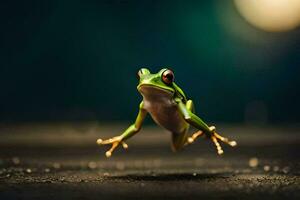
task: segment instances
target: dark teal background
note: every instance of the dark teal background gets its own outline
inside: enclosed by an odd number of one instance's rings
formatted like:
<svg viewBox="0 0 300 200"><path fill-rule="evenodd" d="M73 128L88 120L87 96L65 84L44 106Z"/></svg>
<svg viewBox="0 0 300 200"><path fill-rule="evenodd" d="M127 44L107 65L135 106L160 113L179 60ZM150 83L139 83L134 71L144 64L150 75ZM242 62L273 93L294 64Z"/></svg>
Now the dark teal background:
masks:
<svg viewBox="0 0 300 200"><path fill-rule="evenodd" d="M54 1L1 1L0 6L1 25L0 38L0 121L71 120L86 120L95 119L103 121L118 120L134 120L141 98L136 89L136 72L141 67L146 67L155 72L168 65L174 70L177 84L186 92L187 96L195 101L197 113L207 121L240 122L250 121L261 122L299 122L300 82L299 77L300 33L299 29L284 33L268 33L254 28L239 15L231 1L129 1L113 0L99 1L58 0Z"/></svg>

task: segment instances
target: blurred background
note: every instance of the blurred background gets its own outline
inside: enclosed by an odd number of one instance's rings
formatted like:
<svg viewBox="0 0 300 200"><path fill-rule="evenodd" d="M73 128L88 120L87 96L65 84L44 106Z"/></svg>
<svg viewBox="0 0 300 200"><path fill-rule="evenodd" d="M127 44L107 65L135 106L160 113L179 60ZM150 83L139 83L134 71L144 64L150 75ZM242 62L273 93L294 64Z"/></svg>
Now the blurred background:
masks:
<svg viewBox="0 0 300 200"><path fill-rule="evenodd" d="M91 199L96 196L102 199L167 199L230 199L300 199L300 77L300 0L211 0L207 1L155 0L43 0L11 1L1 0L0 5L0 199ZM149 68L152 73L156 73L162 68L168 67L174 70L176 83L181 87L188 97L194 100L197 114L210 125L215 125L221 135L237 141L238 145L235 149L222 144L225 154L217 157L215 146L208 140L202 138L175 155L170 148L170 134L163 134L164 130L156 126L148 116L142 132L128 141L129 149L117 148L110 159L105 158L105 153L111 146L96 146L97 138L106 139L119 134L135 119L142 98L136 88L138 82L136 74L141 67Z"/></svg>
<svg viewBox="0 0 300 200"><path fill-rule="evenodd" d="M139 68L147 66L154 74L163 67L170 67L175 73L176 82L195 103L197 112L204 120L210 122L267 124L268 123L298 123L300 118L299 94L300 50L300 2L296 0L228 1L217 0L205 1L163 1L153 0L145 1L111 0L99 1L93 0L81 1L77 0L27 1L0 1L0 122L7 122L78 120L98 120L102 122L121 121L125 122L134 120L141 98L136 89L137 82L136 73Z"/></svg>

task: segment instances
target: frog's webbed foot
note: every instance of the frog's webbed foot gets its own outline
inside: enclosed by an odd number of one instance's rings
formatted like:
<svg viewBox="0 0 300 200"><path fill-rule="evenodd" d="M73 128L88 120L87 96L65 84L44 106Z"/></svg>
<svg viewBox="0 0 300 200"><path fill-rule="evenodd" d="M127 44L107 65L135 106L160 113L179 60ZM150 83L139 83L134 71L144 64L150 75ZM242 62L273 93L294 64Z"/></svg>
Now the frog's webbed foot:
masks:
<svg viewBox="0 0 300 200"><path fill-rule="evenodd" d="M212 133L210 137L210 138L215 145L217 149L217 153L220 155L224 153L220 144L219 141L223 142L233 147L237 145L236 141L231 141L227 138L223 137L220 135L215 131L215 127L213 126L211 126L210 129L212 132Z"/></svg>
<svg viewBox="0 0 300 200"><path fill-rule="evenodd" d="M110 144L112 145L110 149L105 153L106 157L111 157L112 153L119 144L121 143L124 149L127 149L128 147L128 146L123 140L122 142L122 137L118 136L114 137L106 140L98 139L97 142L98 145L105 145Z"/></svg>
<svg viewBox="0 0 300 200"><path fill-rule="evenodd" d="M213 142L217 149L217 153L220 155L224 153L220 144L219 141L223 142L233 147L237 145L238 144L234 141L231 141L227 138L223 137L217 133L216 133L215 129L217 129L213 126L212 126L210 127L209 127L212 132L210 138L212 142ZM187 141L185 145L191 144L192 143L199 137L205 134L203 131L200 130L198 131L191 135L193 136L187 138Z"/></svg>

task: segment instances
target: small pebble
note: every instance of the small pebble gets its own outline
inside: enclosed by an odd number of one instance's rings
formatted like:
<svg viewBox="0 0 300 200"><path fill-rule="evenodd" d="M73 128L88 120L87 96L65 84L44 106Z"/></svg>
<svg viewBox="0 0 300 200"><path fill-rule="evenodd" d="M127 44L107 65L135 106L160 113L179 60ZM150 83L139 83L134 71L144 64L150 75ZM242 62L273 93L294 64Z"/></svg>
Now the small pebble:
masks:
<svg viewBox="0 0 300 200"><path fill-rule="evenodd" d="M12 162L16 165L20 164L20 159L17 157L13 157L12 160Z"/></svg>
<svg viewBox="0 0 300 200"><path fill-rule="evenodd" d="M104 176L108 176L111 175L107 172L103 173Z"/></svg>
<svg viewBox="0 0 300 200"><path fill-rule="evenodd" d="M273 169L274 172L278 172L279 171L279 167L278 166L274 166Z"/></svg>
<svg viewBox="0 0 300 200"><path fill-rule="evenodd" d="M254 168L258 166L259 162L257 158L255 157L251 157L253 158L250 158L248 163L250 167L253 167Z"/></svg>
<svg viewBox="0 0 300 200"><path fill-rule="evenodd" d="M197 176L197 173L193 173L193 176Z"/></svg>
<svg viewBox="0 0 300 200"><path fill-rule="evenodd" d="M97 168L97 163L92 161L88 163L88 167L91 169L93 169Z"/></svg>
<svg viewBox="0 0 300 200"><path fill-rule="evenodd" d="M286 166L282 169L283 173L287 174L290 170L291 169L287 166Z"/></svg>
<svg viewBox="0 0 300 200"><path fill-rule="evenodd" d="M48 172L49 174L50 170L49 168L45 168L44 170L47 174Z"/></svg>
<svg viewBox="0 0 300 200"><path fill-rule="evenodd" d="M265 165L263 169L265 169L263 170L267 172L270 171L270 169L271 169L269 165Z"/></svg>
<svg viewBox="0 0 300 200"><path fill-rule="evenodd" d="M26 171L27 173L31 173L33 171L29 168L27 168Z"/></svg>
<svg viewBox="0 0 300 200"><path fill-rule="evenodd" d="M53 166L55 169L59 169L61 166L59 163L55 162L54 164L53 162Z"/></svg>

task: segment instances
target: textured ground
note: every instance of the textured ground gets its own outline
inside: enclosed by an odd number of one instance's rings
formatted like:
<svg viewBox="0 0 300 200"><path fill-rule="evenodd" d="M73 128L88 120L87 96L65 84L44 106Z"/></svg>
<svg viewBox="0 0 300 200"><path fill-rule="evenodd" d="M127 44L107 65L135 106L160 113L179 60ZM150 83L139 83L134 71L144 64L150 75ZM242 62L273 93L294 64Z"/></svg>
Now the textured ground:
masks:
<svg viewBox="0 0 300 200"><path fill-rule="evenodd" d="M300 129L296 127L262 127L234 126L218 125L219 132L237 140L238 148L231 148L223 145L225 153L222 157L216 155L214 147L209 141L202 138L194 144L188 147L181 152L173 153L169 147L170 135L160 128L152 127L146 127L137 135L128 142L129 150L118 149L109 160L104 157L105 147L100 148L96 146L95 141L98 137L106 138L120 133L127 125L104 125L93 122L89 123L21 124L0 124L0 199L127 199L198 199L202 197L213 199L287 199L300 199Z"/></svg>

